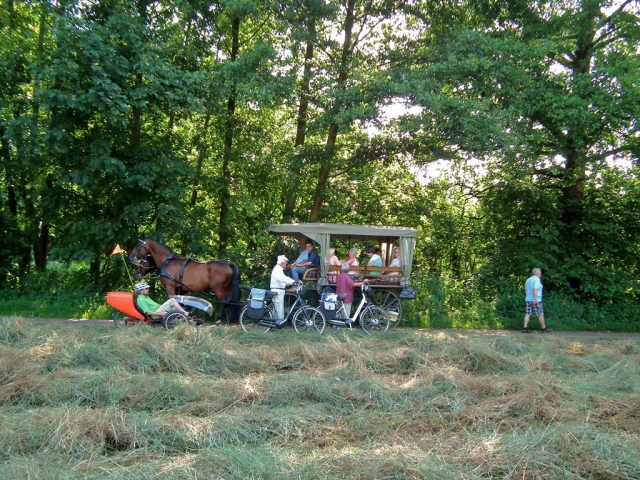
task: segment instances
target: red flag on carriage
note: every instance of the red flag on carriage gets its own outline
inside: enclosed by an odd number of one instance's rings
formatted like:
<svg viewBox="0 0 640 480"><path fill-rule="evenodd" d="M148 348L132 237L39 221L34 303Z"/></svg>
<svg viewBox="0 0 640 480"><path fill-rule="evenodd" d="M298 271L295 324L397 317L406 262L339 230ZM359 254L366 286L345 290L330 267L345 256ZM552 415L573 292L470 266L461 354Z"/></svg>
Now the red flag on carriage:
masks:
<svg viewBox="0 0 640 480"><path fill-rule="evenodd" d="M122 249L118 243L112 252L111 255L111 256L118 255L116 254L121 254L123 250Z"/></svg>

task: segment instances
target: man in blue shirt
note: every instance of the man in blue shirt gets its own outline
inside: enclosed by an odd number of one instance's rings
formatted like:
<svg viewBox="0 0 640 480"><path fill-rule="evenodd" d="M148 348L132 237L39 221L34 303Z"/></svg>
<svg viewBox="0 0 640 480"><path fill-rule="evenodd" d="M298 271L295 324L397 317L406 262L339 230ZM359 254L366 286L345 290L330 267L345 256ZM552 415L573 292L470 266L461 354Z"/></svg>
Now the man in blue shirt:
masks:
<svg viewBox="0 0 640 480"><path fill-rule="evenodd" d="M307 240L304 248L296 261L289 266L291 278L297 281L301 275L303 275L306 270L310 268L318 268L320 264L320 259L311 240Z"/></svg>
<svg viewBox="0 0 640 480"><path fill-rule="evenodd" d="M525 281L525 291L526 313L524 319L524 324L523 333L530 333L528 327L529 320L532 313L538 317L543 333L551 332L551 329L546 328L542 302L542 291L543 287L539 278L542 276L540 268L534 268L532 271L532 276Z"/></svg>

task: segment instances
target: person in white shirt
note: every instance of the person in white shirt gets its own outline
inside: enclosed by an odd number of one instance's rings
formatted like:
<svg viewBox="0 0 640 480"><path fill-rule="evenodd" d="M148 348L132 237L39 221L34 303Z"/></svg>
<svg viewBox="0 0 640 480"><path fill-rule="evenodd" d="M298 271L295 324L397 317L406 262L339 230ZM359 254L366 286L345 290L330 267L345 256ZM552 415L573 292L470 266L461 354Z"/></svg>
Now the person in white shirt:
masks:
<svg viewBox="0 0 640 480"><path fill-rule="evenodd" d="M284 320L284 306L285 288L289 285L293 285L296 281L285 274L283 269L287 265L288 259L283 255L277 256L277 262L272 271L270 283L270 289L274 291L278 294L273 300L278 317L276 320L277 324L281 324Z"/></svg>
<svg viewBox="0 0 640 480"><path fill-rule="evenodd" d="M399 247L395 247L393 253L395 258L394 258L388 266L391 267L400 268L401 266L401 256L400 254L401 252ZM402 275L398 272L386 272L387 275L399 276Z"/></svg>

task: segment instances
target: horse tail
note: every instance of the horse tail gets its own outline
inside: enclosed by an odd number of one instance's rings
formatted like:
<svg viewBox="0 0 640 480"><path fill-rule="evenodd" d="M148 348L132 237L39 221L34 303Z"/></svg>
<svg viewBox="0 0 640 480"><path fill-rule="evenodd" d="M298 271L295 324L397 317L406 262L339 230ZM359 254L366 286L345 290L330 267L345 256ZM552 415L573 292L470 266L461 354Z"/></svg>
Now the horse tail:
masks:
<svg viewBox="0 0 640 480"><path fill-rule="evenodd" d="M236 264L230 262L230 266L232 270L232 279L230 287L231 289L231 321L239 321L240 304L239 306L240 298L240 279L239 270Z"/></svg>

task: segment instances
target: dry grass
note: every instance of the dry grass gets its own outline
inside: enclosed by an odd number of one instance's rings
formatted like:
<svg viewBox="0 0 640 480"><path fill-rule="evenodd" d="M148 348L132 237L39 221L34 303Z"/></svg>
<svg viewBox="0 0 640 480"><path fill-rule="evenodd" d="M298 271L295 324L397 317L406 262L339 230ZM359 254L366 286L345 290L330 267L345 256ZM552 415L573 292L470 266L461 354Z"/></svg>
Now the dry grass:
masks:
<svg viewBox="0 0 640 480"><path fill-rule="evenodd" d="M196 329L188 327L169 332L147 327L119 331L113 328L35 324L10 318L0 323L0 478L231 479L471 479L494 478L533 479L638 479L640 470L640 340L583 338L578 340L552 336L434 334L403 330L374 338L348 331L305 339L290 331L244 335L238 328Z"/></svg>

